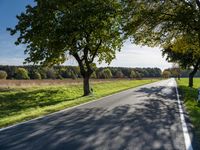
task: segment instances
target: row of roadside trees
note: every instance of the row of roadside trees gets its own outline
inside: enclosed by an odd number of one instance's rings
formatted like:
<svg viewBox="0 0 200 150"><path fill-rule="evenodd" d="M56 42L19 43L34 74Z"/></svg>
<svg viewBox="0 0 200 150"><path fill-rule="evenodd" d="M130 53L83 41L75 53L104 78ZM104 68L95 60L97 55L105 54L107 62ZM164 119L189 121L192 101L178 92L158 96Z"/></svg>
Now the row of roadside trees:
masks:
<svg viewBox="0 0 200 150"><path fill-rule="evenodd" d="M74 79L78 78L82 78L79 67L75 66L56 66L49 68L42 67L38 66L0 66L0 79L27 79L25 80L32 79L61 79L70 78ZM161 70L158 68L133 68L113 67L107 67L105 68L96 68L92 75L91 74L91 78L98 79L122 78L135 78L139 79L144 77L145 78L150 78L161 77Z"/></svg>
<svg viewBox="0 0 200 150"><path fill-rule="evenodd" d="M40 64L48 66L64 63L69 56L73 56L78 63L83 80L84 86L84 95L90 95L89 80L95 70L96 62L104 62L109 64L115 57L116 52L121 50L122 45L126 39L131 39L136 44L151 46L160 46L163 50L163 55L167 55L167 61L177 62L182 68L194 68L190 75L189 87L193 85L193 77L199 68L200 64L200 0L166 0L154 1L144 0L140 1L120 0L100 0L96 1L86 0L82 1L72 0L68 1L64 0L35 0L35 6L26 6L26 11L17 16L18 22L16 26L8 29L12 35L17 35L16 44L25 44L26 48L25 52L28 56L25 62L34 62L34 64Z"/></svg>
<svg viewBox="0 0 200 150"><path fill-rule="evenodd" d="M167 56L167 61L177 63L183 69L187 69L192 71L189 74L189 82L188 84L191 88L193 85L193 78L195 74L196 74L200 67L200 14L200 0L176 0L154 1L144 0L142 1L129 1L127 5L127 10L131 13L127 15L130 17L126 28L126 33L133 38L134 42L138 44L146 45L154 47L155 46L160 46L162 50L163 55Z"/></svg>

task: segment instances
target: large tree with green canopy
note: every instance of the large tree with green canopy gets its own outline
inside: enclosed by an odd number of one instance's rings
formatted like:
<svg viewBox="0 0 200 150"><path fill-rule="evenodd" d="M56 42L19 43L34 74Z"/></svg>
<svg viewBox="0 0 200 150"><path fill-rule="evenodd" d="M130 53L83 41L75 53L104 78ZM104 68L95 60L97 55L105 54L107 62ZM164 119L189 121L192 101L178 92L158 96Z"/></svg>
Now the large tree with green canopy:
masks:
<svg viewBox="0 0 200 150"><path fill-rule="evenodd" d="M11 35L19 35L16 44L25 44L26 48L25 53L29 55L25 62L32 62L35 64L51 65L64 63L70 55L74 57L78 63L82 77L84 78L84 95L90 95L89 79L93 72L95 65L94 61L110 63L115 57L116 51L119 51L122 45L121 18L120 11L121 13L121 6L118 0L80 0L72 0L68 1L64 0L35 0L35 6L27 6L25 12L17 16L18 22L14 29L9 28Z"/></svg>
<svg viewBox="0 0 200 150"><path fill-rule="evenodd" d="M192 68L192 70L189 74L189 81L188 85L189 87L193 87L193 78L194 76L197 72L200 67L200 49L197 41L193 40L193 37L180 37L182 38L178 38L172 42L172 43L165 46L164 47L162 50L163 55L164 55L168 56L165 58L170 62L175 62L179 64L183 69L188 69Z"/></svg>
<svg viewBox="0 0 200 150"><path fill-rule="evenodd" d="M174 50L170 51L168 56L168 60L170 60L169 57L172 56L171 60L176 60L176 62L181 62L180 64L185 67L194 66L194 71L190 75L190 81L189 86L193 86L192 80L197 68L198 68L200 61L199 59L200 47L200 0L154 0L132 1L124 0L124 8L126 13L124 13L124 30L127 36L131 36L134 43L151 46L159 46L165 49L165 51L170 50L172 44L173 46ZM186 41L187 47L179 46L180 50L178 50L174 47L178 45L177 43L174 45L174 41L180 42L180 37L191 37L192 44ZM191 57L190 61L185 60L187 57ZM179 57L181 56L188 56L186 57ZM193 52L197 51L197 53Z"/></svg>

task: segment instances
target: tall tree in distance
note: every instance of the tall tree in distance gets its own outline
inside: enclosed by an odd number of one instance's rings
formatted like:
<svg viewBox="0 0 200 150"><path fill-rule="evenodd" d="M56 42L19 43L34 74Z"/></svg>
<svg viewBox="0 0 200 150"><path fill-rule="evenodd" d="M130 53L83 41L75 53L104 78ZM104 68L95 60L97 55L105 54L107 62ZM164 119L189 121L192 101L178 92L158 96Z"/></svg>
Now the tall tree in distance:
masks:
<svg viewBox="0 0 200 150"><path fill-rule="evenodd" d="M195 43L195 40L193 38L189 37L183 37L174 41L171 45L166 45L168 46L164 47L162 51L163 55L164 55L168 56L166 57L167 61L171 62L175 62L179 64L183 69L188 69L192 68L192 70L189 74L189 81L188 85L189 87L193 87L193 80L194 76L197 72L200 67L200 50L197 40Z"/></svg>
<svg viewBox="0 0 200 150"><path fill-rule="evenodd" d="M84 94L85 96L90 94L89 80L94 70L95 65L94 60L98 61L99 63L103 62L110 63L115 57L116 51L119 51L123 43L121 30L121 15L118 14L121 12L121 6L118 0L97 0L99 1L91 0L72 0L68 1L64 0L35 0L36 4L35 6L27 6L25 12L17 16L18 22L14 29L9 28L11 35L18 34L19 36L15 44L26 44L26 48L25 53L29 55L25 62L33 62L36 64L41 64L49 66L56 64L60 64L65 62L68 54L73 56L79 64L81 74L84 79Z"/></svg>

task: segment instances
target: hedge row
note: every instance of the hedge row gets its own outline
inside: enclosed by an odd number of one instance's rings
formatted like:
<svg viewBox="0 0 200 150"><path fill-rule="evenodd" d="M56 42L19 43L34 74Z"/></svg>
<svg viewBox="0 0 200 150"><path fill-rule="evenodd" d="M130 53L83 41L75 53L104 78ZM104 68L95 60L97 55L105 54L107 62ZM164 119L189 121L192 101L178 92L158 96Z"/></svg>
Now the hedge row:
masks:
<svg viewBox="0 0 200 150"><path fill-rule="evenodd" d="M3 79L7 78L8 79L56 79L71 78L75 79L77 78L81 78L80 70L79 67L75 66L56 66L49 68L47 68L39 66L0 66L0 78ZM161 70L158 68L133 68L113 67L108 67L104 68L96 68L93 74L92 73L92 78L104 79L111 78L132 78L153 77L161 77Z"/></svg>

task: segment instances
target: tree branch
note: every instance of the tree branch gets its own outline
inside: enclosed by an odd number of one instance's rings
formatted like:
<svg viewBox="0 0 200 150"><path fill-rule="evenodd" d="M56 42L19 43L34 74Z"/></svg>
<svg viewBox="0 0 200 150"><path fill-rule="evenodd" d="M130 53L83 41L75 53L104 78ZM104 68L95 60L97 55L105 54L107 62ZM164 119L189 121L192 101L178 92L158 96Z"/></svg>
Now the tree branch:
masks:
<svg viewBox="0 0 200 150"><path fill-rule="evenodd" d="M95 50L92 58L90 61L92 63L93 62L95 57L97 54L99 48L100 48L102 42L101 38L100 41Z"/></svg>

